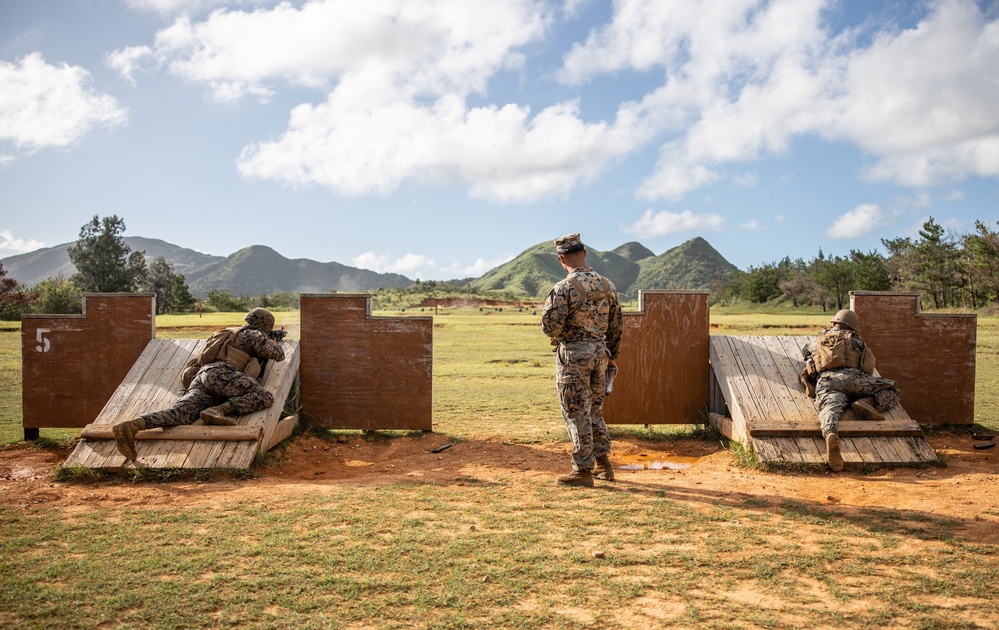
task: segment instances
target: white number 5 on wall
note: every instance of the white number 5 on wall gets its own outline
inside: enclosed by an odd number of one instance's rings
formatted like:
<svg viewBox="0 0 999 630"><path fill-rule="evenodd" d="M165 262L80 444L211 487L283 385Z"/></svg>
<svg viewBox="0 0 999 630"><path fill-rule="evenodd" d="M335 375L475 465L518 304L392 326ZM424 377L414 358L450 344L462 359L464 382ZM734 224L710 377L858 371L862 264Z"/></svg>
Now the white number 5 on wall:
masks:
<svg viewBox="0 0 999 630"><path fill-rule="evenodd" d="M52 329L38 328L37 331L36 338L39 343L36 347L37 351L42 353L50 351L50 340L44 336L46 332L47 334Z"/></svg>

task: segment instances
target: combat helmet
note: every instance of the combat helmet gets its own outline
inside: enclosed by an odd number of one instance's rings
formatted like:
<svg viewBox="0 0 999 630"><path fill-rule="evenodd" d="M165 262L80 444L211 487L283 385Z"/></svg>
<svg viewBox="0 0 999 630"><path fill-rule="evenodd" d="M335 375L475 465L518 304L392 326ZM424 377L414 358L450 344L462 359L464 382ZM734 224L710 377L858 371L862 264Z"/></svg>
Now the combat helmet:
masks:
<svg viewBox="0 0 999 630"><path fill-rule="evenodd" d="M859 323L859 317L855 312L849 309L842 309L835 314L831 319L831 323L836 324L850 328L852 330L857 331Z"/></svg>
<svg viewBox="0 0 999 630"><path fill-rule="evenodd" d="M250 310L244 319L249 327L267 333L273 330L275 322L275 317L267 310L259 307Z"/></svg>

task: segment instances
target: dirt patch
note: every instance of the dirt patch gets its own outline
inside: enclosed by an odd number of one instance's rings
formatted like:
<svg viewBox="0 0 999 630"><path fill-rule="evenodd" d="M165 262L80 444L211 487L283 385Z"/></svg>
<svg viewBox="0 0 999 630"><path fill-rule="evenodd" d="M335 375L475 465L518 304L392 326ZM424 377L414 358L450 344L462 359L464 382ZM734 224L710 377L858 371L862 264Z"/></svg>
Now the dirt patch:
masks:
<svg viewBox="0 0 999 630"><path fill-rule="evenodd" d="M451 443L446 436L430 434L423 437L367 438L357 435L324 440L307 432L272 452L271 461L257 469L255 478L217 477L207 483L190 478L162 483L66 483L55 481L54 471L68 457L70 449L36 447L25 442L0 448L0 505L23 508L47 505L73 511L109 506L194 505L262 496L290 499L309 493L318 485L379 485L389 483L425 482L460 485L470 481L487 482L500 478L515 492L521 484L526 497L529 486L548 482L568 469L567 443L555 441L525 444L486 438ZM752 498L834 505L842 509L880 508L962 520L961 537L974 542L999 545L999 448L976 450L971 435L944 433L928 437L929 444L946 459L946 467L894 468L847 472L777 473L741 468L734 463L733 455L717 442L694 440L652 443L628 438L615 440L612 459L618 467L616 484L656 485L674 500L703 503L737 503Z"/></svg>

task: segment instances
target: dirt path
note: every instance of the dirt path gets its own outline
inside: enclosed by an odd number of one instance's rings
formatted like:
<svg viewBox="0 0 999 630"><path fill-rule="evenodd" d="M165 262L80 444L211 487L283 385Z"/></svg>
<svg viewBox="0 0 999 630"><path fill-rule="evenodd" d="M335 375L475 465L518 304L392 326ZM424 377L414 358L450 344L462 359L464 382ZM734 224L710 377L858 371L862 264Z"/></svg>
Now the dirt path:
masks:
<svg viewBox="0 0 999 630"><path fill-rule="evenodd" d="M328 442L307 433L296 438L252 479L225 478L208 482L189 480L160 483L57 483L52 472L68 457L69 449L41 448L21 443L0 448L0 505L26 509L48 506L73 511L120 506L204 505L265 495L287 499L314 491L317 486L338 485L366 486L411 481L458 484L469 478L486 481L499 476L509 485L547 483L567 469L566 443L513 444L490 438L462 441L436 454L432 450L449 442L441 435L366 440L359 436ZM969 541L999 545L999 447L977 451L970 435L944 433L928 438L931 446L945 457L946 467L882 469L867 473L849 470L844 473L775 473L739 468L719 443L692 440L651 444L631 439L617 439L611 459L619 466L660 462L662 469L618 470L616 483L641 485L662 489L674 500L712 503L741 502L748 498L795 500L811 503L837 505L841 509L874 507L960 519L965 524L959 533Z"/></svg>

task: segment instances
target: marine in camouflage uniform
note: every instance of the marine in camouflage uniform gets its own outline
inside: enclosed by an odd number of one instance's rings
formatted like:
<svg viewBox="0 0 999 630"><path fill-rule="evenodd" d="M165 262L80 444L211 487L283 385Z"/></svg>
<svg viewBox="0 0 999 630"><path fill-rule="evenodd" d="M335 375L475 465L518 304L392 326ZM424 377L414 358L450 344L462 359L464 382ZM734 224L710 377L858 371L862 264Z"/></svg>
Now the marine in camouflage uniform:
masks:
<svg viewBox="0 0 999 630"><path fill-rule="evenodd" d="M901 398L895 381L873 375L858 367L847 366L820 371L815 386L814 404L819 414L820 429L827 444L827 457L831 468L837 472L843 469L842 457L839 450L838 424L843 413L849 405L859 419L883 420L882 412L891 410ZM824 329L823 334L839 330L850 330L855 332L859 319L853 311L845 309L838 312L832 319L833 329ZM807 363L818 355L818 345L820 337L811 341L802 348L802 354ZM852 334L850 338L855 356L862 356L867 347L858 334Z"/></svg>
<svg viewBox="0 0 999 630"><path fill-rule="evenodd" d="M547 298L541 316L541 330L557 344L556 356L557 374L556 383L562 415L572 443L572 474L558 479L560 484L593 486L593 467L598 466L598 478L613 479L613 470L609 460L611 441L601 412L605 394L605 377L608 365L616 367L623 330L621 309L616 289L611 282L585 265L586 252L578 234L570 234L555 241L562 265L569 275L554 286Z"/></svg>
<svg viewBox="0 0 999 630"><path fill-rule="evenodd" d="M261 386L256 378L245 373L225 361L215 361L200 368L182 397L169 409L146 413L135 419L114 425L113 431L118 449L127 459L135 459L135 433L140 430L191 424L201 418L206 424L231 426L237 422L228 416L237 416L269 407L274 403L273 395ZM260 360L284 361L284 350L273 334L274 316L261 307L250 311L244 320L248 323L237 331L230 346Z"/></svg>

